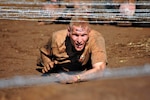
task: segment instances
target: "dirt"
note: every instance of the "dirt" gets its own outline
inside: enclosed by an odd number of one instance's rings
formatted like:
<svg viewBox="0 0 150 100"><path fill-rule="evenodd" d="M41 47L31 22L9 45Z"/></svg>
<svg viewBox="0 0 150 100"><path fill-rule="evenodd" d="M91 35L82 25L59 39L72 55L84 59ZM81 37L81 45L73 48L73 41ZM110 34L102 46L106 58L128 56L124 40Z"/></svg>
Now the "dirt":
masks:
<svg viewBox="0 0 150 100"><path fill-rule="evenodd" d="M98 100L150 100L149 91L150 93L150 76L136 76L138 77L123 78L115 79L95 80L73 84L47 84L39 86L32 86L22 87L8 88L0 89L0 100L48 100L52 99L61 100L74 100L78 99L83 100L93 100L91 99ZM43 75L39 71L35 70L39 67L35 64L39 55L39 48L45 43L46 43L52 32L66 28L67 28L67 24L60 24L40 25L36 22L28 21L20 21L4 20L0 20L0 75L0 79L5 78L10 78L14 76L37 75ZM142 66L146 64L150 63L150 27L140 27L136 26L128 27L121 27L113 25L108 25L91 24L92 28L102 33L105 39L106 43L106 47L108 58L109 65L106 67L111 68L115 68L129 66Z"/></svg>

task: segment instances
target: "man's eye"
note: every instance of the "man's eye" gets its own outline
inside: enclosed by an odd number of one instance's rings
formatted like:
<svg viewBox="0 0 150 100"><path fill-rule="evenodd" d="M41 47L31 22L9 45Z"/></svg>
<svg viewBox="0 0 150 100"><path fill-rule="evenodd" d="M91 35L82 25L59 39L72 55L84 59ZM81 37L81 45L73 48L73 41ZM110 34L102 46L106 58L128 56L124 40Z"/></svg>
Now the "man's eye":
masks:
<svg viewBox="0 0 150 100"><path fill-rule="evenodd" d="M73 34L73 36L79 36L77 34Z"/></svg>
<svg viewBox="0 0 150 100"><path fill-rule="evenodd" d="M86 36L88 34L84 34L81 36Z"/></svg>

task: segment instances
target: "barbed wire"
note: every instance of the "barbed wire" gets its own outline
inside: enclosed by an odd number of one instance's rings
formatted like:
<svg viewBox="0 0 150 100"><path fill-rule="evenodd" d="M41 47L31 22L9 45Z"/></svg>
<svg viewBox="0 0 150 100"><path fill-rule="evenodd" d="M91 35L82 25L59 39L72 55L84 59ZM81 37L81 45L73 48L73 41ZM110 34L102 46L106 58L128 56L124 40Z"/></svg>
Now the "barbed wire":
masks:
<svg viewBox="0 0 150 100"><path fill-rule="evenodd" d="M84 9L80 8L57 8L45 10L42 9L42 6L33 6L36 5L42 5L53 4L68 5L72 5L75 3L73 2L68 2L70 3L62 2L53 3L47 2L41 2L34 0L34 2L26 2L25 0L19 1L16 0L14 1L1 0L0 3L1 4L0 9L0 19L20 20L25 20L36 21L40 20L49 21L67 22L66 18L77 17L79 16L81 17L93 19L89 21L92 23L100 23L119 22L132 21L132 23L150 23L150 10L149 8L143 9L137 9L135 10L135 14L132 16L122 15L124 14L120 13L119 9L108 9L104 7L100 8L102 9L91 7L93 8L88 8ZM110 3L102 1L91 1L93 2L87 1L81 1L75 5L89 5L96 6L94 5L102 6L106 6L111 5L115 6L116 5L120 5L120 3ZM145 1L140 2L136 2L136 5L150 5L150 3L147 1ZM65 18L64 20L50 20L55 17L57 18L60 17ZM18 7L13 5L7 5L1 6L4 4L10 4L23 5ZM33 5L32 7L27 5Z"/></svg>
<svg viewBox="0 0 150 100"><path fill-rule="evenodd" d="M57 4L62 5L74 5L75 2L74 1L66 2L61 1L57 2L43 2L35 0L31 2L32 1L21 0L23 1L17 0L19 1L15 0L10 1L12 0L7 1L9 0L1 0L0 3L1 4L21 4L25 5L23 4L30 5L43 5L48 4L59 5ZM116 2L110 2L103 0L90 1L86 0L88 1L77 1L79 2L75 4L82 5L87 5L85 6L91 5L95 6L98 5L96 6L103 5L119 5L122 3ZM134 3L137 5L148 5L149 7L150 3L149 1L138 1Z"/></svg>
<svg viewBox="0 0 150 100"><path fill-rule="evenodd" d="M3 88L8 88L19 87L30 86L37 85L50 84L62 81L65 81L71 79L71 75L75 75L81 73L79 72L72 72L66 73L62 72L64 73L59 73L61 77L60 78L56 77L58 75L56 74L48 74L44 76L43 77L38 75L28 76L15 76L10 78L6 78L0 79L0 89ZM142 66L135 66L116 68L109 68L105 69L103 73L101 72L99 72L84 76L86 77L86 80L97 80L112 79L116 78L120 79L118 78L136 77L141 76L139 77L144 76L150 76L150 64L146 64Z"/></svg>

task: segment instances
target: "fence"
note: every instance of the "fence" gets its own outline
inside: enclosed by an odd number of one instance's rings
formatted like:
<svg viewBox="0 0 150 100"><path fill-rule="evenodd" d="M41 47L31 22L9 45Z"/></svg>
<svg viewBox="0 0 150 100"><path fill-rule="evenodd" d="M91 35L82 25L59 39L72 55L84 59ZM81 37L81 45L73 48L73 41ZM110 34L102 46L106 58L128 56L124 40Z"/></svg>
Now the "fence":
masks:
<svg viewBox="0 0 150 100"><path fill-rule="evenodd" d="M135 4L136 8L135 11L133 10L134 15L127 15L124 13L130 13L130 10L126 11L123 13L122 14L119 8L121 4L122 3L117 3L102 1L81 1L77 3L76 4L73 2L58 2L54 3L50 2L43 2L35 0L32 2L27 1L23 0L22 1L18 0L19 1L15 0L10 1L6 0L1 0L0 3L0 19L20 20L25 20L38 21L42 20L43 21L48 21L65 22L69 22L71 17L76 17L81 16L79 17L89 18L91 23L125 23L129 22L136 23L150 23L150 2L146 1L137 1ZM53 8L46 10L48 9L42 9L42 6L47 5L51 5L49 4L53 5L70 6L75 5L80 7L76 8L61 8L63 7L57 8ZM52 18L60 18L60 17L64 19L55 19L55 20ZM145 6L145 8L138 8L141 6ZM86 8L83 8L83 6L86 6Z"/></svg>

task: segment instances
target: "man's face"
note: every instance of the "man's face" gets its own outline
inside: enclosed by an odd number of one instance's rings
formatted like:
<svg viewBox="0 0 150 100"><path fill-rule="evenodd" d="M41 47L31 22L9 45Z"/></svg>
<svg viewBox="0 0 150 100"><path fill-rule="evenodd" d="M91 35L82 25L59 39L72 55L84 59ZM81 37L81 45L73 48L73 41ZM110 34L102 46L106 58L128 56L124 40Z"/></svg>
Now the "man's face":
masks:
<svg viewBox="0 0 150 100"><path fill-rule="evenodd" d="M69 34L70 39L72 44L76 50L77 51L82 51L84 48L89 37L89 34L88 29L85 29L81 27L73 26L72 32L70 33Z"/></svg>

